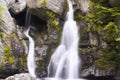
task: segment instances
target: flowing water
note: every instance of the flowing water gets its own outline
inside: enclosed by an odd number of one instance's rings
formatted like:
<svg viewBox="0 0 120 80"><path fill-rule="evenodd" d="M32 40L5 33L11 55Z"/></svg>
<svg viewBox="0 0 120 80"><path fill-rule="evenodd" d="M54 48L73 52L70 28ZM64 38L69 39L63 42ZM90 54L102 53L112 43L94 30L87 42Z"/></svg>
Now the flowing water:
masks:
<svg viewBox="0 0 120 80"><path fill-rule="evenodd" d="M66 17L67 17L67 20L64 25L61 41L60 45L59 45L51 57L50 64L49 62L48 69L48 76L47 78L43 78L42 80L84 80L82 79L81 79L79 75L80 75L79 72L80 72L79 67L80 69L80 63L81 63L79 58L78 51L78 40L79 42L78 28L76 22L75 20L74 22L74 13L72 4L70 0L66 0L68 1L69 12L68 10ZM25 31L25 35L28 37L29 41L29 48L27 60L27 65L29 72L30 73L32 77L36 78L35 71L35 67L36 67L35 63L34 54L35 53L34 50L34 46L35 44L33 39L29 35L30 25L29 27L30 22L30 19L28 13L27 15L27 19L26 17L27 24L26 22L26 27L27 27L29 28ZM37 80L41 80L42 79L37 79Z"/></svg>
<svg viewBox="0 0 120 80"><path fill-rule="evenodd" d="M35 44L33 39L32 38L29 34L30 28L30 16L31 18L29 11L28 11L26 15L26 25L25 23L27 30L25 30L24 34L28 37L29 41L29 47L27 59L27 64L28 70L31 76L35 78L36 78L35 72L36 64L35 66L35 61L34 57L35 59L34 55L35 51L34 53L34 48Z"/></svg>
<svg viewBox="0 0 120 80"><path fill-rule="evenodd" d="M76 22L74 20L74 13L72 4L70 0L66 0L68 1L69 11L67 13L67 20L64 25L62 36L61 43L57 48L53 54L50 61L48 68L48 78L45 80L75 80L79 79L80 80L79 78L79 74L80 70L79 71L80 65L80 61L78 53L78 43L79 39L78 32L78 28Z"/></svg>

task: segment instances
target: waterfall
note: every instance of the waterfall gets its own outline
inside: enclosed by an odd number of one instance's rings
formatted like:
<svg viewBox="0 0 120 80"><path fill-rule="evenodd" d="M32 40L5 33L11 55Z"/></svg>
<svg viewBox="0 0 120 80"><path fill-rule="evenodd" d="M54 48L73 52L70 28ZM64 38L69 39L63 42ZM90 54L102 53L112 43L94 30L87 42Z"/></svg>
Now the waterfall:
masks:
<svg viewBox="0 0 120 80"><path fill-rule="evenodd" d="M79 71L80 65L80 61L78 53L78 40L79 42L78 28L76 22L74 20L74 12L73 8L72 3L70 0L66 0L68 1L69 12L68 10L66 17L67 15L67 20L64 25L61 41L60 45L57 48L51 57L50 64L49 62L48 69L48 75L49 79L50 77L56 79L54 80L69 79L74 80L79 78L79 74L80 70ZM48 80L47 78L46 80ZM52 78L51 80L53 80Z"/></svg>
<svg viewBox="0 0 120 80"><path fill-rule="evenodd" d="M35 71L36 66L35 63L34 55L35 51L34 53L34 48L35 44L34 41L30 35L29 37L30 25L30 18L31 16L28 9L26 16L26 22L25 27L26 25L27 30L25 30L24 34L28 37L29 41L29 47L27 59L27 64L28 70L31 76L35 78L36 78Z"/></svg>

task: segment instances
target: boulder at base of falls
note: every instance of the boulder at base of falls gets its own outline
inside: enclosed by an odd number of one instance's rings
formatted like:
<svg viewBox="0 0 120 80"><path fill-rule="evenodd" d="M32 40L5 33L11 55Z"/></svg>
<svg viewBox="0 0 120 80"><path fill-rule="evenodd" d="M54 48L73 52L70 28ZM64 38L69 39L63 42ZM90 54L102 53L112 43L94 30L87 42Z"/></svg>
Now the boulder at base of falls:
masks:
<svg viewBox="0 0 120 80"><path fill-rule="evenodd" d="M22 73L20 74L16 74L5 79L6 80L36 80L29 75L31 74L26 73Z"/></svg>

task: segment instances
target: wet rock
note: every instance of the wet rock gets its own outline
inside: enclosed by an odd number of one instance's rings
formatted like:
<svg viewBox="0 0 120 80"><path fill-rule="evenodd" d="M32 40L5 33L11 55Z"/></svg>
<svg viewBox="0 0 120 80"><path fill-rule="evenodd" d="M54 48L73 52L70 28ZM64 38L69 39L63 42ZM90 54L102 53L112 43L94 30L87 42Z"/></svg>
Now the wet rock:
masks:
<svg viewBox="0 0 120 80"><path fill-rule="evenodd" d="M105 76L110 75L108 76L112 76L116 73L115 72L114 70L109 70L103 69L103 70L98 68L94 65L86 69L84 69L81 76L84 77L88 76L93 75L96 77ZM111 72L112 72L112 73L111 74Z"/></svg>
<svg viewBox="0 0 120 80"><path fill-rule="evenodd" d="M30 76L30 74L26 73L20 73L22 74L17 74L9 77L4 80L37 80L35 79Z"/></svg>

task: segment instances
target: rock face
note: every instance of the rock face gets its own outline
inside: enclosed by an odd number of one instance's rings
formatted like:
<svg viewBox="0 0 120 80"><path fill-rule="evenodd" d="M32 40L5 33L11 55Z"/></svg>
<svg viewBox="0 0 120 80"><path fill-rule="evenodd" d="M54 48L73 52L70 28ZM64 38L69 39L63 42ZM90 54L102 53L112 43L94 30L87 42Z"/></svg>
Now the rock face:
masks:
<svg viewBox="0 0 120 80"><path fill-rule="evenodd" d="M51 55L54 51L56 47L60 42L60 39L62 27L61 25L63 25L65 19L64 14L67 10L67 5L66 0L0 0L0 9L2 6L3 10L2 13L0 10L0 15L2 15L2 17L0 20L0 54L0 78L4 78L11 75L22 72L26 72L27 71L26 60L28 49L28 40L23 34L25 26L20 26L16 23L17 19L21 17L26 17L24 16L20 16L17 18L13 17L11 17L10 12L17 16L22 12L26 10L26 6L28 8L28 12L32 13L31 14L31 24L30 36L34 39L35 43L35 58L37 66L36 69L36 73L37 77L46 77L47 75L47 66L48 66ZM119 72L120 70L118 65L118 72L115 68L105 69L101 68L96 65L96 60L102 57L103 51L102 53L101 48L107 47L107 43L100 37L103 34L100 32L96 32L91 29L90 30L89 23L85 20L81 20L81 19L76 21L79 27L80 37L79 48L80 56L82 60L81 71L81 77L85 78L89 76L99 77L102 76L114 76L119 80L120 78L120 74ZM84 15L88 15L87 13L89 9L89 1L87 0L72 0L74 6L75 12L75 17L77 14ZM23 74L18 74L7 78L4 80L34 80L34 79L30 77L30 75L26 73L21 73ZM112 0L108 3L112 6L117 6L116 2L112 2L114 1ZM116 20L117 24L120 24L120 21L118 17ZM117 1L118 0L114 0L115 1Z"/></svg>
<svg viewBox="0 0 120 80"><path fill-rule="evenodd" d="M35 9L39 8L37 9L43 8L48 9L58 14L62 14L64 9L64 2L66 1L62 0L53 0L55 1L51 0L35 0L37 1L31 0L27 0L27 4L29 8Z"/></svg>
<svg viewBox="0 0 120 80"><path fill-rule="evenodd" d="M13 13L17 14L23 11L26 7L26 0L5 0L6 3L9 10L10 9Z"/></svg>
<svg viewBox="0 0 120 80"><path fill-rule="evenodd" d="M79 43L80 49L80 56L82 60L81 73L81 77L91 77L95 76L93 77L109 76L109 78L110 79L104 79L106 80L115 80L116 77L116 80L119 80L119 72L118 74L119 69L119 65L118 63L116 67L113 67L111 68L107 66L111 66L112 65L108 65L112 63L113 62L105 61L108 63L104 63L105 62L104 59L105 59L103 55L107 54L107 57L115 52L115 54L120 52L118 51L114 51L113 53L108 51L108 52L102 50L105 49L109 48L109 43L103 39L104 33L99 31L94 31L96 30L91 29L90 24L83 19L83 20L80 19L78 20L77 21L80 28L80 45ZM118 25L119 27L119 17L118 15L116 22ZM80 15L83 15L82 12L81 14L80 14L79 10L78 12ZM89 15L89 13L85 14L84 15L88 15ZM102 64L98 63L101 62L104 64ZM106 68L102 66L106 66L107 68ZM104 80L102 79L97 79L100 80ZM114 1L116 0L112 0L110 1ZM112 79L110 77L114 77ZM78 0L80 1L82 0ZM117 0L116 1L117 3ZM103 59L103 62L102 61Z"/></svg>
<svg viewBox="0 0 120 80"><path fill-rule="evenodd" d="M2 29L1 30L4 32L9 34L15 30L15 24L13 19L9 13L6 2L3 0L0 1L1 8L3 8L3 11L1 11L1 21L3 22L0 24L4 26L0 28Z"/></svg>
<svg viewBox="0 0 120 80"><path fill-rule="evenodd" d="M8 10L8 8L6 2L3 0L0 1L0 6L2 7L0 7L2 10L0 12L1 17L0 20L0 77L3 78L16 73L20 72L22 69L24 72L25 67L24 69L22 68L26 66L25 65L24 60L25 62L24 56L25 58L25 54L22 53L25 53L25 49L23 44L27 44L22 39L23 34L22 34L20 29L19 29L15 23L13 18L11 16ZM10 3L12 2L7 2Z"/></svg>
<svg viewBox="0 0 120 80"><path fill-rule="evenodd" d="M45 20L47 18L46 15L46 11L51 11L57 14L58 15L62 15L64 10L64 8L65 0L53 0L55 1L51 0L27 0L27 6L31 9L32 9L33 12L31 13L40 17L40 18Z"/></svg>
<svg viewBox="0 0 120 80"><path fill-rule="evenodd" d="M10 5L10 7L11 11L15 13L16 14L17 14L23 11L26 7L26 0L18 0L16 1Z"/></svg>
<svg viewBox="0 0 120 80"><path fill-rule="evenodd" d="M89 5L89 1L87 0L77 0L79 1L73 0L74 1L74 5L76 5L76 10L80 10L82 13L86 13L88 11Z"/></svg>

